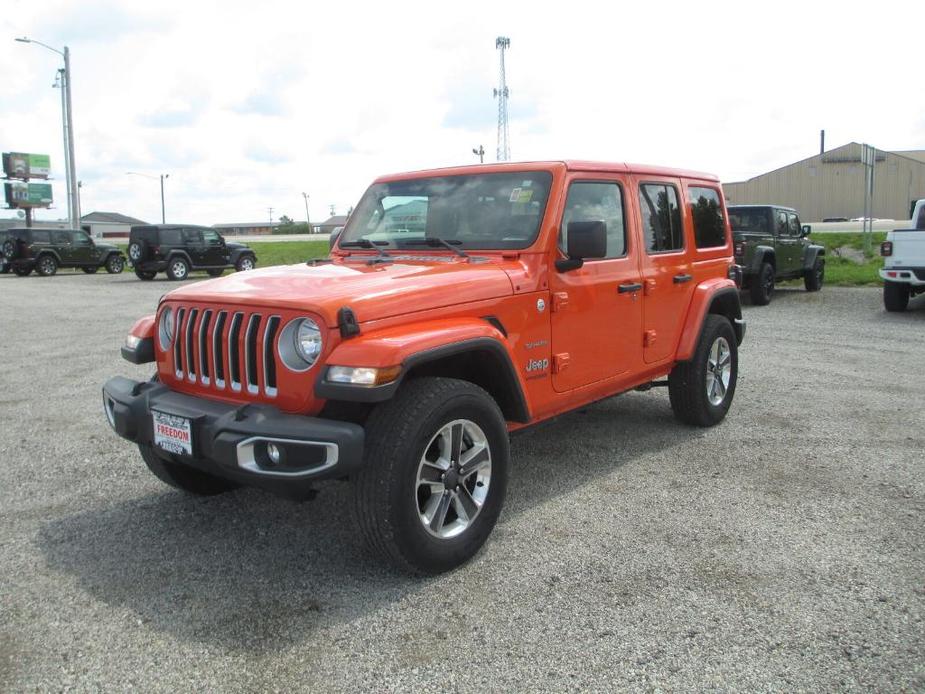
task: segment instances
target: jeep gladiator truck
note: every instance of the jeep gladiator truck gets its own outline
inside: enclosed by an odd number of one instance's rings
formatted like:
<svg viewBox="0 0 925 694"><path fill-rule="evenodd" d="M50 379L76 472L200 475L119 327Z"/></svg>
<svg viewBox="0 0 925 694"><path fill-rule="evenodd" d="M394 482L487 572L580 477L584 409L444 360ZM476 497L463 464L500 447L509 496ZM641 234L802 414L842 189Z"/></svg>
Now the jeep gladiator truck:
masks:
<svg viewBox="0 0 925 694"><path fill-rule="evenodd" d="M511 466L508 434L628 390L666 384L673 413L684 423L707 427L721 422L730 407L737 383L737 349L745 334L721 184L713 175L646 166L575 161L469 166L381 177L366 191L326 260L252 271L179 288L162 297L155 314L139 319L129 332L121 354L132 363L155 363L156 374L148 383L113 377L103 387L104 412L114 432L136 443L147 466L162 481L195 494L214 494L245 484L292 496L308 496L319 479L350 479L354 490L355 522L371 549L409 571L437 574L467 561L484 544L501 511Z"/></svg>
<svg viewBox="0 0 925 694"><path fill-rule="evenodd" d="M743 287L749 290L752 303L756 305L768 305L777 281L803 278L806 291L812 292L820 290L824 282L825 252L824 246L812 244L806 237L812 232L810 225L801 225L795 209L774 205L729 205L728 210L733 237L735 259L743 268Z"/></svg>
<svg viewBox="0 0 925 694"><path fill-rule="evenodd" d="M925 292L925 198L916 202L912 217L912 229L899 229L888 232L886 240L881 244L880 252L884 259L884 267L878 271L884 281L884 289L883 298L885 309L890 312L900 312L906 310L910 298Z"/></svg>

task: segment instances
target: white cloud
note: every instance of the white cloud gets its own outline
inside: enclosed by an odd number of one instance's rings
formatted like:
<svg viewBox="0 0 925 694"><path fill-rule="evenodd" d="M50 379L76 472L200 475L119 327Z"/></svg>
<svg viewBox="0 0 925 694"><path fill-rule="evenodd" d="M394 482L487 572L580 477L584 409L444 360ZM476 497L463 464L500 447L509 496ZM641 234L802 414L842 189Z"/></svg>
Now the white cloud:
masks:
<svg viewBox="0 0 925 694"><path fill-rule="evenodd" d="M830 7L783 1L766 11L741 2L631 4L575 1L563 7L475 0L447 11L442 5L422 2L297 4L271 0L265 3L164 1L142 6L129 0L90 3L13 1L0 20L0 149L51 153L57 200L65 200L59 92L50 88L61 59L45 50L11 41L21 35L72 49L76 160L85 210L106 209L156 221L160 216L159 182L125 175L125 171L170 175L166 192L168 219L207 223L265 219L268 207L299 220L305 215L301 191L309 192L313 219L325 218L332 203L342 212L355 203L372 177L389 172L476 161L470 150L482 143L493 160L497 103L491 96L497 77L496 35L511 36L507 65L510 88L512 153L516 159L579 158L654 163L712 171L729 181L748 177L816 153L820 127L832 147L854 139L889 149L925 148L925 96L908 67L919 62L914 6L889 0L875 5Z"/></svg>

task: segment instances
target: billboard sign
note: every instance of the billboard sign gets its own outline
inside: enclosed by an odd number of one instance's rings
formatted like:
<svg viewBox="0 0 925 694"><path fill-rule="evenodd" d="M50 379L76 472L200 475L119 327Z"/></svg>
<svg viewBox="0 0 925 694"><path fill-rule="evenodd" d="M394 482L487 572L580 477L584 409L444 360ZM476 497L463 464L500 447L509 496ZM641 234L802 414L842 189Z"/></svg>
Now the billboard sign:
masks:
<svg viewBox="0 0 925 694"><path fill-rule="evenodd" d="M29 183L18 181L5 183L5 200L11 208L49 207L52 202L52 184L38 183Z"/></svg>
<svg viewBox="0 0 925 694"><path fill-rule="evenodd" d="M48 179L50 172L50 155L41 154L19 153L11 152L2 154L3 171L8 178L26 179L33 178Z"/></svg>

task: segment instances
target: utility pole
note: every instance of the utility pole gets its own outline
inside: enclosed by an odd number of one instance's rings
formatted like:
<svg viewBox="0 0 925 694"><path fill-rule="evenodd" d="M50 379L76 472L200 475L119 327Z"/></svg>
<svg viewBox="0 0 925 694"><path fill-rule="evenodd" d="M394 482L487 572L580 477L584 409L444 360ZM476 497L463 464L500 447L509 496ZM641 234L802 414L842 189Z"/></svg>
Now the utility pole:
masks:
<svg viewBox="0 0 925 694"><path fill-rule="evenodd" d="M336 215L336 207L334 204L330 204L329 209L330 207L330 216L332 216L332 217Z"/></svg>
<svg viewBox="0 0 925 694"><path fill-rule="evenodd" d="M304 199L306 215L306 222L308 226L308 233L312 233L310 218L309 211L308 200L310 196L306 193L302 192L303 199Z"/></svg>
<svg viewBox="0 0 925 694"><path fill-rule="evenodd" d="M505 52L510 46L510 39L506 37L497 37L496 42L496 49L500 49L500 72L499 87L494 90L494 95L498 100L498 117L497 148L496 155L497 161L509 161L511 155L510 151L508 117L508 108L509 90L506 83L505 64Z"/></svg>
<svg viewBox="0 0 925 694"><path fill-rule="evenodd" d="M268 210L269 218L270 223L273 223L273 212L274 208L272 207L268 207L267 210Z"/></svg>
<svg viewBox="0 0 925 694"><path fill-rule="evenodd" d="M480 163L484 163L484 157L485 151L483 146L479 145L478 149L474 148L472 150L473 154L477 155L480 159Z"/></svg>
<svg viewBox="0 0 925 694"><path fill-rule="evenodd" d="M169 174L159 174L162 215L162 224L166 224L165 209L165 198L164 183L165 179L169 178ZM135 172L126 172L126 175L135 175L157 180L158 176Z"/></svg>

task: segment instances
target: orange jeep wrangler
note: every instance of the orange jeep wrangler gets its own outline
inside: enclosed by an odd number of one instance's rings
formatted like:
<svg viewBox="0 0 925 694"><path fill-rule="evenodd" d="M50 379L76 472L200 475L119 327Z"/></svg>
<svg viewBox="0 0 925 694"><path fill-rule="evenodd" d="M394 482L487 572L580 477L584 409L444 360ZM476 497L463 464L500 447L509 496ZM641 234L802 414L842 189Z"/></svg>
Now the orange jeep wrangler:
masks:
<svg viewBox="0 0 925 694"><path fill-rule="evenodd" d="M135 364L155 362L157 372L149 383L114 377L102 388L105 414L116 433L136 443L148 468L164 482L195 494L215 494L245 484L296 497L310 496L318 479L349 479L354 489L356 522L371 549L402 567L419 573L441 573L470 559L486 541L502 510L510 469L509 433L628 390L667 384L671 406L680 421L704 427L719 423L731 405L737 381L737 348L744 334L730 234L720 183L711 175L647 166L570 161L469 166L381 177L366 192L325 260L249 272L181 287L163 297L156 312L133 325L121 354Z"/></svg>

